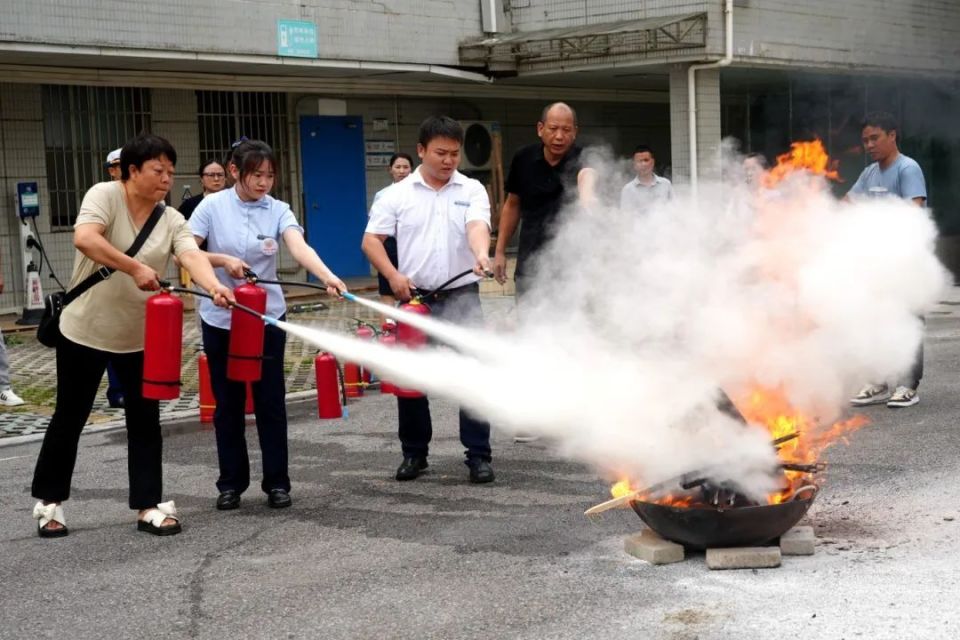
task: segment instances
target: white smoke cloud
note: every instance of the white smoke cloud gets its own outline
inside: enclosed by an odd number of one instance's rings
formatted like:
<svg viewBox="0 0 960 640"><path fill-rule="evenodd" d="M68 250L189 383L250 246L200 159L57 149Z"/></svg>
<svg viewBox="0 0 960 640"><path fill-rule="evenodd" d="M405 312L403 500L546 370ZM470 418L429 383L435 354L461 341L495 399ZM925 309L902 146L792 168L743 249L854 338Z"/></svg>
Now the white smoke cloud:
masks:
<svg viewBox="0 0 960 640"><path fill-rule="evenodd" d="M935 302L946 284L945 272L932 252L936 231L928 212L898 199L839 202L820 179L801 174L772 190L758 191L744 184L735 158L729 166L730 184L701 185L698 203L683 195L642 214L606 206L566 211L557 235L536 265L536 285L520 307L521 329L506 336L480 331L456 331L444 336L462 352L389 350L319 331L295 329L296 334L399 383L454 399L503 430L544 435L565 455L588 463L609 476L625 474L648 485L694 470L710 469L713 478L732 482L755 496L774 488L767 470L777 462L764 429L746 426L715 408L720 388L737 395L755 384L785 389L793 406L829 425L840 413L846 399L864 382L893 381L910 367L923 328L918 315Z"/></svg>

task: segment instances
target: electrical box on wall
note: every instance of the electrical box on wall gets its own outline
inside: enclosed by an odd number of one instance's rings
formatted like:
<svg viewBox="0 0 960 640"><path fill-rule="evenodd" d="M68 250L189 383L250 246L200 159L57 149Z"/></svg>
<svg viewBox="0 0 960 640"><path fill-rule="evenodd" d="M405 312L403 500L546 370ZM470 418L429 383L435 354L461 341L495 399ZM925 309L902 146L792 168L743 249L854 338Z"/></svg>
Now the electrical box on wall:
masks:
<svg viewBox="0 0 960 640"><path fill-rule="evenodd" d="M493 134L499 131L499 123L488 121L461 121L464 131L464 140L459 167L460 171L490 171L493 152Z"/></svg>
<svg viewBox="0 0 960 640"><path fill-rule="evenodd" d="M17 182L17 211L21 220L32 217L37 217L39 214L39 203L38 182Z"/></svg>

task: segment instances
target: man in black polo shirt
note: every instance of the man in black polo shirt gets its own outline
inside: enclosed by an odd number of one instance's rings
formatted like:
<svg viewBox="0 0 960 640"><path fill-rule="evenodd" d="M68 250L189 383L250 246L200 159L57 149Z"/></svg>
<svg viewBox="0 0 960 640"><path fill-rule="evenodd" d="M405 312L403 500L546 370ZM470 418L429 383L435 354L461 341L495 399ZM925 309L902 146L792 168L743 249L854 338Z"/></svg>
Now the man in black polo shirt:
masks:
<svg viewBox="0 0 960 640"><path fill-rule="evenodd" d="M592 198L595 173L581 166L581 148L574 144L577 133L577 120L575 111L565 103L558 102L546 106L537 125L537 132L540 142L523 147L514 155L505 187L507 197L501 212L494 264L495 277L502 285L506 280L506 248L522 219L515 277L518 301L529 288L532 266L531 260L553 236L554 225L561 209L576 200L578 196L583 200Z"/></svg>

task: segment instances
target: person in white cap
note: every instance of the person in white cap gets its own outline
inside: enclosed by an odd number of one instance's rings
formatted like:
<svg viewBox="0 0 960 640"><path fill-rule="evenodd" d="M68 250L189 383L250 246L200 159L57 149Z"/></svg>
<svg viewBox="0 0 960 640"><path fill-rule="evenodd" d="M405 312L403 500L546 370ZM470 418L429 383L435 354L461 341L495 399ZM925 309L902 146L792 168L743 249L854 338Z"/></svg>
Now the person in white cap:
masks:
<svg viewBox="0 0 960 640"><path fill-rule="evenodd" d="M108 379L108 386L106 392L108 404L111 408L124 408L124 398L122 389L112 363L108 363L106 370ZM122 170L120 161L121 147L112 151L107 155L104 167L110 176L112 181L120 181Z"/></svg>
<svg viewBox="0 0 960 640"><path fill-rule="evenodd" d="M112 151L107 155L104 166L113 181L121 179L120 155L121 149L118 148Z"/></svg>

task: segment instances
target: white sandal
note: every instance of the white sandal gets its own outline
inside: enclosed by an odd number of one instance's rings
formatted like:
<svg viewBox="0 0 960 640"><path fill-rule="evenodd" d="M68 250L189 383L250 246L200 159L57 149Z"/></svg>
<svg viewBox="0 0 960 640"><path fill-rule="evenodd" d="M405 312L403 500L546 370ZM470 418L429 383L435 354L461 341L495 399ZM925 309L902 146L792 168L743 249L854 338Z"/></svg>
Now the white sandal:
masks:
<svg viewBox="0 0 960 640"><path fill-rule="evenodd" d="M155 508L151 508L144 513L142 517L138 518L137 527L138 531L143 531L160 536L174 535L181 532L180 518L177 513L174 501L167 502L158 504ZM176 520L174 524L163 526L163 522L167 519L171 519Z"/></svg>
<svg viewBox="0 0 960 640"><path fill-rule="evenodd" d="M67 536L70 533L65 523L62 506L54 503L45 505L40 501L34 506L32 517L38 520L38 536L45 538L51 538ZM49 529L45 527L51 522L55 522L61 525L61 528Z"/></svg>

